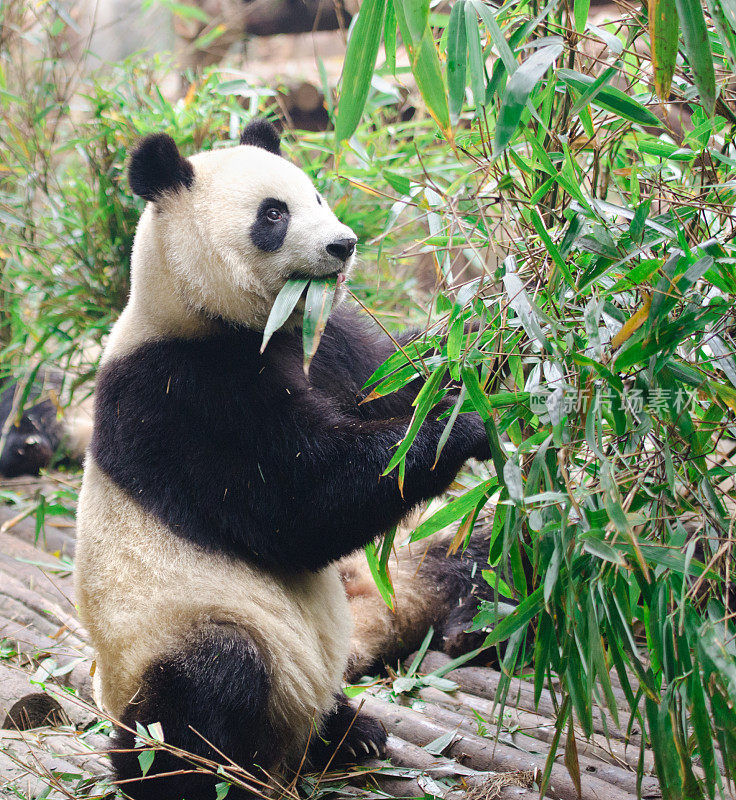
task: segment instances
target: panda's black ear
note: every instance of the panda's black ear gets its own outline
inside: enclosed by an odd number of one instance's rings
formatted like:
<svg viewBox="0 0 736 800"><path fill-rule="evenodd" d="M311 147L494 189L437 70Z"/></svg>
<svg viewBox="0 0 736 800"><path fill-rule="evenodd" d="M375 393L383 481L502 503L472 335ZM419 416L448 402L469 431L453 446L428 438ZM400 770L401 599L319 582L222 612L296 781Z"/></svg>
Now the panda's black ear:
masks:
<svg viewBox="0 0 736 800"><path fill-rule="evenodd" d="M265 119L258 118L251 121L243 130L240 137L240 144L259 147L277 155L281 155L280 140L279 134L275 127Z"/></svg>
<svg viewBox="0 0 736 800"><path fill-rule="evenodd" d="M135 194L149 201L156 201L165 193L183 188L189 188L193 183L194 171L190 162L180 154L174 141L168 134L153 134L145 137L136 146L131 156L128 171L129 185Z"/></svg>

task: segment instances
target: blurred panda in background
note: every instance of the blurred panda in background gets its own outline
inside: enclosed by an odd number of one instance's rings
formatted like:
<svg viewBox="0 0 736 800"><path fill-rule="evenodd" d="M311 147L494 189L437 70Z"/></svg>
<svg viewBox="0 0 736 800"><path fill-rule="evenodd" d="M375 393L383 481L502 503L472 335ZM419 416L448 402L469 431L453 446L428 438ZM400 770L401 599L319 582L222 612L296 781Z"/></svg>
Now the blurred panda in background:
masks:
<svg viewBox="0 0 736 800"><path fill-rule="evenodd" d="M80 389L77 393L80 399L63 407L59 399L63 388L63 372L50 370L39 371L23 403L24 386L22 381L8 380L0 384L0 477L13 478L25 475L37 475L57 461L81 462L92 432L92 396Z"/></svg>

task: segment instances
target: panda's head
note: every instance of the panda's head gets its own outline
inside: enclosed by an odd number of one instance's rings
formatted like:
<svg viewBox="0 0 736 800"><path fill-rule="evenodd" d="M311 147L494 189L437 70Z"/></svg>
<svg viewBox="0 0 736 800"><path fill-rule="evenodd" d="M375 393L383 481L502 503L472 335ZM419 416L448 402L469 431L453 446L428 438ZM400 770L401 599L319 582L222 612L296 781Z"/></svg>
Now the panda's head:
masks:
<svg viewBox="0 0 736 800"><path fill-rule="evenodd" d="M304 172L281 156L279 137L274 127L264 120L254 120L243 130L239 146L204 152L184 159L170 136L156 133L143 139L132 154L129 169L129 184L136 194L150 201L138 225L132 263L134 292L153 294L148 303L164 303L163 292L175 292L188 308L208 317L217 317L258 329L264 326L276 296L290 277L338 276L337 302L345 293L344 282L353 267L356 235L338 220Z"/></svg>

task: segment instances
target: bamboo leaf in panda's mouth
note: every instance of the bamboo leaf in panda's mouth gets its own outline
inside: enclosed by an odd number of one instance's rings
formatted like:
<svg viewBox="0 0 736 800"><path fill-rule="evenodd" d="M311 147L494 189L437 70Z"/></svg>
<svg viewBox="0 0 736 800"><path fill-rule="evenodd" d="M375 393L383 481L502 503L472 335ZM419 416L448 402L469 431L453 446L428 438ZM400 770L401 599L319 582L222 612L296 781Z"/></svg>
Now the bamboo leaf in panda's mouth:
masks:
<svg viewBox="0 0 736 800"><path fill-rule="evenodd" d="M271 309L264 331L260 352L263 353L271 337L275 331L282 327L290 316L309 282L309 278L293 278L288 280L280 291Z"/></svg>
<svg viewBox="0 0 736 800"><path fill-rule="evenodd" d="M304 358L303 366L305 375L308 376L310 364L315 354L332 308L337 285L337 277L333 275L321 280L312 279L308 287L303 322L303 330L302 334Z"/></svg>
<svg viewBox="0 0 736 800"><path fill-rule="evenodd" d="M274 302L265 327L260 352L263 353L272 335L287 322L308 285L303 319L303 333L304 373L308 375L310 365L318 347L332 307L337 286L337 275L331 275L323 278L293 277L287 281Z"/></svg>

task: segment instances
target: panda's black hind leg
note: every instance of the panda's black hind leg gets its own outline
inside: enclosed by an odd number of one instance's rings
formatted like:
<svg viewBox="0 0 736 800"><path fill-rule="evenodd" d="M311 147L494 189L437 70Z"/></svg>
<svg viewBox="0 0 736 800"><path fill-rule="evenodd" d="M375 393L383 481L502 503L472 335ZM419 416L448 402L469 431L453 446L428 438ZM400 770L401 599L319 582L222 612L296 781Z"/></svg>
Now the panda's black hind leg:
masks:
<svg viewBox="0 0 736 800"><path fill-rule="evenodd" d="M336 696L336 705L323 722L319 732L313 732L309 750L309 760L313 768L322 769L329 763L330 767L385 755L387 735L379 721L353 707L343 694Z"/></svg>
<svg viewBox="0 0 736 800"><path fill-rule="evenodd" d="M228 758L253 773L257 772L254 763L267 769L272 759L269 749L273 741L266 715L269 687L267 672L259 652L251 641L229 625L209 624L191 632L176 650L159 659L145 671L140 692L127 707L121 720L132 732L118 727L110 755L121 790L136 800L216 800L216 785L224 778L210 774L195 773L193 764L165 750L156 750L146 777L142 776L135 736L137 723L146 726L158 721L161 725L165 743L218 763L225 763ZM244 800L255 795L231 785L227 800Z"/></svg>

